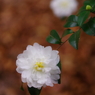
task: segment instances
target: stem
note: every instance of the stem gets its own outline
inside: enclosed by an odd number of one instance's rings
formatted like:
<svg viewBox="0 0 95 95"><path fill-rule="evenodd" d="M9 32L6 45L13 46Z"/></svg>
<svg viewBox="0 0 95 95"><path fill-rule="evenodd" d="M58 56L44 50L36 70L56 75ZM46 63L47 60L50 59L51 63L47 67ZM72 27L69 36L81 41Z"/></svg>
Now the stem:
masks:
<svg viewBox="0 0 95 95"><path fill-rule="evenodd" d="M58 46L57 51L61 46L67 42L69 38L68 39L61 43L59 47ZM77 31L83 28L80 27ZM74 31L73 33L75 33ZM63 35L63 34L62 33L62 35ZM62 37L61 38L62 40Z"/></svg>
<svg viewBox="0 0 95 95"><path fill-rule="evenodd" d="M64 44L68 41L68 39L63 42L62 43L57 49L57 50Z"/></svg>

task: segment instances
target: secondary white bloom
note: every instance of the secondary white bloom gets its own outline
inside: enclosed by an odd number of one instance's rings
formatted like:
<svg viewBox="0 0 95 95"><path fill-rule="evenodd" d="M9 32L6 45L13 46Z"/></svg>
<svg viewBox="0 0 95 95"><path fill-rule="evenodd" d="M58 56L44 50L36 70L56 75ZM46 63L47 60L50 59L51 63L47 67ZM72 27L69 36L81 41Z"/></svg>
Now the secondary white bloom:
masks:
<svg viewBox="0 0 95 95"><path fill-rule="evenodd" d="M58 64L60 59L59 58L58 51L56 50L51 50L53 49L49 46L45 47L38 44L39 43L34 43L33 47L32 45L28 45L26 49L23 53L18 55L16 63L17 67L16 69L18 73L21 73L21 76L22 82L27 83L28 86L30 87L34 87L39 89L43 86L53 86L53 83L56 83L54 84L58 83L58 79L60 78L59 73L60 75L60 70L58 66L56 65Z"/></svg>
<svg viewBox="0 0 95 95"><path fill-rule="evenodd" d="M59 17L69 16L73 13L72 12L76 11L77 7L78 4L76 0L53 0L50 2L50 6L56 16Z"/></svg>

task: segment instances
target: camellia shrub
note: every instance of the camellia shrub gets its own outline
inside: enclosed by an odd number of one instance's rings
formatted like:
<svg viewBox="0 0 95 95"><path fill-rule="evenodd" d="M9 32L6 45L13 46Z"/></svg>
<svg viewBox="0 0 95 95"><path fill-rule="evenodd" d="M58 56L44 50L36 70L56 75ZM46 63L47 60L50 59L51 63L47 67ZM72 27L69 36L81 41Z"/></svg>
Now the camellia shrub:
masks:
<svg viewBox="0 0 95 95"><path fill-rule="evenodd" d="M84 3L84 4L80 9L78 13L79 14L74 15L70 15L67 19L67 20L64 26L66 29L63 33L61 37L59 35L57 31L56 30L52 30L50 31L50 35L46 38L47 42L51 43L52 44L58 44L60 45L57 50L52 50L52 47L50 46L45 47L38 44L39 43L34 43L32 47L32 45L28 45L26 49L26 50L22 51L24 52L20 54L17 56L16 66L17 65L16 71L21 74L21 79L23 83L27 83L27 87L30 94L31 95L39 95L43 87L48 86L52 86L59 83L60 84L61 66L60 58L58 53L58 49L66 42L68 41L73 48L78 49L78 44L80 39L80 35L83 30L86 34L93 36L95 35L95 17L92 17L90 13L95 14L95 0L85 0ZM56 9L56 4L52 6L53 2L58 2L58 4L60 0L53 0L51 6L53 9L53 11L55 7ZM69 34L71 34L67 40L63 42L62 39L63 38ZM75 31L74 32L71 28L73 27L77 27L79 28ZM70 1L72 0L62 0L65 1L69 1L68 7L69 7ZM59 14L61 11L59 10L60 8L57 10ZM72 12L70 11L66 14L68 15ZM63 16L61 15L57 15L58 17ZM23 86L20 87L23 89ZM55 10L55 14L57 13ZM67 7L67 6L68 5L64 6ZM74 7L73 5L72 9ZM66 2L64 3L67 4ZM62 5L64 5L63 3ZM61 14L63 14L62 12Z"/></svg>

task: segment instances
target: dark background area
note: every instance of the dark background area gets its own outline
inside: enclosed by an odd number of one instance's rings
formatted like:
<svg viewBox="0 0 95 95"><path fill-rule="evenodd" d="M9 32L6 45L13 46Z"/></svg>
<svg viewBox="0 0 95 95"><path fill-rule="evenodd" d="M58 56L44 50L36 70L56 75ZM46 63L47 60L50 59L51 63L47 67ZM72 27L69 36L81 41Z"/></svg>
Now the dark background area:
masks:
<svg viewBox="0 0 95 95"><path fill-rule="evenodd" d="M49 6L50 2L50 0L0 0L0 95L29 95L26 84L24 84L25 91L20 90L21 80L20 76L21 75L16 72L16 59L18 54L23 52L27 46L27 45L31 45L36 42L40 44L45 46L49 45L53 47L53 49L57 49L58 45L53 45L46 42L46 38L49 34L52 29L56 29L61 36L65 28L63 26L65 22L55 16ZM46 87L42 89L41 95L95 95L95 37L91 36L88 35L83 32L82 31L79 44L79 48L80 49L76 50L67 42L59 49L59 53L61 58L62 66L62 72L61 83L60 85L58 84L53 87ZM79 4L78 8L82 7L83 1L84 0L78 0ZM63 39L64 42L70 35L64 38ZM73 28L74 32L77 28Z"/></svg>

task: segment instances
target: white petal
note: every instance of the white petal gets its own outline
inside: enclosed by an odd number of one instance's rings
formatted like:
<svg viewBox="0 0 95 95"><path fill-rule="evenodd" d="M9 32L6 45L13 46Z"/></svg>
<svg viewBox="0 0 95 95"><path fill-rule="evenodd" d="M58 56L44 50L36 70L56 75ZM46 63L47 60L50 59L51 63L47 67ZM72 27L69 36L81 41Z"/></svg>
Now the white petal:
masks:
<svg viewBox="0 0 95 95"><path fill-rule="evenodd" d="M30 87L34 87L39 89L43 86L53 86L53 83L57 83L57 82L59 78L60 70L57 65L60 59L58 53L60 53L56 50L52 50L51 46L47 46L47 47L42 46L37 43L33 43L35 44L33 46L29 45L27 47L25 51L24 49L24 52L18 55L16 63L17 67L16 69L18 73L21 73L21 76L22 82L27 83L28 86ZM39 65L41 61L44 65L43 64L42 68L38 66L38 68L36 71L35 66L35 65L37 61ZM39 70L40 69L42 70Z"/></svg>
<svg viewBox="0 0 95 95"><path fill-rule="evenodd" d="M59 75L54 75L52 76L51 76L53 80L57 80L61 78L60 77Z"/></svg>
<svg viewBox="0 0 95 95"><path fill-rule="evenodd" d="M46 58L50 58L51 57L52 49L50 46L48 46L44 48L44 54Z"/></svg>
<svg viewBox="0 0 95 95"><path fill-rule="evenodd" d="M26 83L27 81L27 79L22 77L21 78L22 82Z"/></svg>
<svg viewBox="0 0 95 95"><path fill-rule="evenodd" d="M30 45L28 45L26 49L27 50L31 51L32 50L32 46Z"/></svg>
<svg viewBox="0 0 95 95"><path fill-rule="evenodd" d="M53 84L51 80L49 78L48 81L46 83L47 86L49 86L53 87Z"/></svg>
<svg viewBox="0 0 95 95"><path fill-rule="evenodd" d="M22 78L27 78L31 77L31 71L30 70L26 70L22 72Z"/></svg>
<svg viewBox="0 0 95 95"><path fill-rule="evenodd" d="M48 72L50 72L51 68L47 67L42 70L47 73Z"/></svg>
<svg viewBox="0 0 95 95"><path fill-rule="evenodd" d="M53 11L56 16L61 17L68 16L72 14L72 12L76 11L77 7L78 4L76 0L51 0L50 5L50 7ZM63 5L62 6L62 4L63 4ZM66 6L66 4L67 4L67 5Z"/></svg>
<svg viewBox="0 0 95 95"><path fill-rule="evenodd" d="M17 67L16 70L18 73L22 73L23 70L21 68Z"/></svg>

